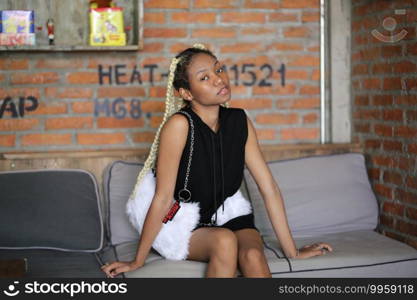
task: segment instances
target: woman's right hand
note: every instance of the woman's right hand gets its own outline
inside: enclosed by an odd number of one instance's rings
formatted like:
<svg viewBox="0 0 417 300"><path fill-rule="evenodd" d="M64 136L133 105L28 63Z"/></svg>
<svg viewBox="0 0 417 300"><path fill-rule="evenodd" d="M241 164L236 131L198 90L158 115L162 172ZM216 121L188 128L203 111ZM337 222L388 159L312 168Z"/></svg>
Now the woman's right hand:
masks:
<svg viewBox="0 0 417 300"><path fill-rule="evenodd" d="M121 273L128 272L135 270L143 266L144 265L136 262L137 261L132 261L130 262L115 262L108 264L109 263L104 264L101 268L104 273L106 273L107 277L113 278Z"/></svg>

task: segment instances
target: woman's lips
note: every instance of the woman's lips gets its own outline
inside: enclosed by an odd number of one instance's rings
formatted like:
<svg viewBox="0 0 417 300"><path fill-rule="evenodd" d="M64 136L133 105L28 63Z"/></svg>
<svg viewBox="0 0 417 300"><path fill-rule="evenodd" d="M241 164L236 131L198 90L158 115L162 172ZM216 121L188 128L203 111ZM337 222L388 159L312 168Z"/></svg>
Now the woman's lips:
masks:
<svg viewBox="0 0 417 300"><path fill-rule="evenodd" d="M225 95L229 93L229 91L228 87L225 87L221 88L217 94L218 95Z"/></svg>

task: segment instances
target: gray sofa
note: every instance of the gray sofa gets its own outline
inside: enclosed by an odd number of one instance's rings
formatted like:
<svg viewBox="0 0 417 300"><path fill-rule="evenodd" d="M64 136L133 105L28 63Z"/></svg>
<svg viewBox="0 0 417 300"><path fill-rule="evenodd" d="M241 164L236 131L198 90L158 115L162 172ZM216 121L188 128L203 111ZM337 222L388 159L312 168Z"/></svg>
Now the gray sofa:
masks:
<svg viewBox="0 0 417 300"><path fill-rule="evenodd" d="M363 155L358 153L348 153L308 157L268 163L283 196L291 230L298 248L307 243L322 241L333 245L334 251L323 256L302 260L286 258L277 241L266 214L262 198L250 173L246 170L241 190L251 201L255 216L255 222L263 237L266 255L273 277L417 277L417 250L407 245L382 235L376 231L378 219L378 206L368 179ZM103 175L103 196L99 195L97 185L92 175L80 170L61 170L48 177L53 184L46 188L45 180L37 176L53 171L7 172L0 173L0 195L2 178L7 178L11 182L10 176L21 175L26 185L18 186L8 190L8 195L17 189L22 191L19 197L14 196L0 197L1 216L14 215L6 222L0 215L0 258L28 258L28 277L104 277L98 266L103 263L118 260L132 260L136 253L138 234L129 223L125 213L125 205L142 164L125 161L114 161L106 169ZM119 277L204 277L206 263L191 261L172 261L164 259L153 250L148 256L145 266L137 270L123 274ZM43 209L32 205L29 212L21 213L32 199L42 203ZM10 225L17 222L23 222L22 227ZM39 185L32 184L35 177ZM16 205L9 204L19 198ZM34 224L31 230L26 229Z"/></svg>

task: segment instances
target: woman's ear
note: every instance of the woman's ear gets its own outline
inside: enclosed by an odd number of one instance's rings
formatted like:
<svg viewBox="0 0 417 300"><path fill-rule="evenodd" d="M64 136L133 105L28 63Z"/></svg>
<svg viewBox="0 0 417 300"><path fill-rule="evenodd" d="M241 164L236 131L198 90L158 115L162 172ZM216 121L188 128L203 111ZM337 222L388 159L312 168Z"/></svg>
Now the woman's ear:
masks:
<svg viewBox="0 0 417 300"><path fill-rule="evenodd" d="M189 90L182 88L180 88L179 91L179 93L181 97L182 98L186 100L191 101L193 98L191 92Z"/></svg>

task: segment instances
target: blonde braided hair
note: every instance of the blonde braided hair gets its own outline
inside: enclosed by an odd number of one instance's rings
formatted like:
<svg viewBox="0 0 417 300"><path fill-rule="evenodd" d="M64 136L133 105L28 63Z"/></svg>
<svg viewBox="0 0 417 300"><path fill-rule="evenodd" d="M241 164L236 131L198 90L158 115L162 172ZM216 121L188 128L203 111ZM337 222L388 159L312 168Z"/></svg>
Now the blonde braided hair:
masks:
<svg viewBox="0 0 417 300"><path fill-rule="evenodd" d="M144 165L137 178L137 181L133 190L131 194L130 199L134 199L137 189L140 183L145 176L151 169L155 167L156 160L158 152L160 139L160 133L163 127L170 117L175 113L184 107L187 103L181 98L175 97L174 92L174 88L173 84L177 65L181 62L181 57L178 58L174 57L171 62L169 70L168 80L167 85L165 107L165 111L163 119L155 135L155 137L148 156L145 161ZM194 44L193 48L204 50L208 49L202 44ZM226 103L222 105L229 108L229 103Z"/></svg>

